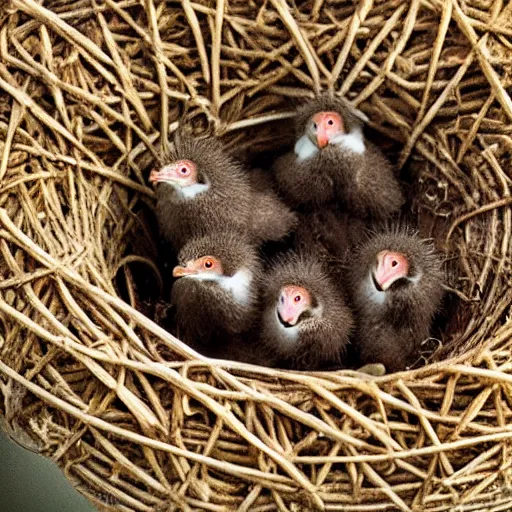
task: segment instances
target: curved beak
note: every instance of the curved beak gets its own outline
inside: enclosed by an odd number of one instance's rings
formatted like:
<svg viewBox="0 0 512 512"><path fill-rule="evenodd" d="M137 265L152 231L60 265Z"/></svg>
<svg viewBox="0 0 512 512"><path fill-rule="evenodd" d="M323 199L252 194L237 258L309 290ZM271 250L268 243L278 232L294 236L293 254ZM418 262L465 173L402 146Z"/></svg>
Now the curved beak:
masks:
<svg viewBox="0 0 512 512"><path fill-rule="evenodd" d="M285 301L285 304L279 304L277 308L277 313L283 324L287 324L290 326L295 326L297 323L299 318L302 311L297 308L289 301Z"/></svg>
<svg viewBox="0 0 512 512"><path fill-rule="evenodd" d="M315 134L316 132L316 145L321 149L325 147L329 142L329 138L326 130L326 126L324 120L324 113L317 113L313 118L313 120L316 125Z"/></svg>
<svg viewBox="0 0 512 512"><path fill-rule="evenodd" d="M378 265L377 269L374 271L373 276L375 283L377 284L381 291L386 291L396 279L396 277L394 273L389 272L389 270L384 268L380 265Z"/></svg>
<svg viewBox="0 0 512 512"><path fill-rule="evenodd" d="M149 177L149 181L150 183L154 183L159 181L159 172L156 170L152 170Z"/></svg>
<svg viewBox="0 0 512 512"><path fill-rule="evenodd" d="M329 139L323 126L318 124L316 133L317 139L317 146L321 149L323 149L329 143Z"/></svg>
<svg viewBox="0 0 512 512"><path fill-rule="evenodd" d="M197 274L197 271L191 266L192 262L188 262L186 266L185 267L181 266L175 266L173 270L172 275L177 278L192 275Z"/></svg>
<svg viewBox="0 0 512 512"><path fill-rule="evenodd" d="M175 181L175 166L171 165L167 165L161 169L155 169L151 171L149 178L150 183L164 182Z"/></svg>
<svg viewBox="0 0 512 512"><path fill-rule="evenodd" d="M377 266L373 273L373 278L382 291L386 291L395 281L407 275L409 265L407 259L401 254L388 251L381 251L377 257Z"/></svg>

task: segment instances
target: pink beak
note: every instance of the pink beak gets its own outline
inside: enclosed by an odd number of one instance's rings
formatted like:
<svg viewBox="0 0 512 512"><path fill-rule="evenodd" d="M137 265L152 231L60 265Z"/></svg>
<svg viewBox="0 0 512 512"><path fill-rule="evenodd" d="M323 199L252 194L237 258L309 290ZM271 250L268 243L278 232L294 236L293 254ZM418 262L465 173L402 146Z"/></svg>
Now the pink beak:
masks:
<svg viewBox="0 0 512 512"><path fill-rule="evenodd" d="M303 308L298 306L293 301L292 297L285 295L284 298L284 302L278 302L277 312L282 321L293 326L297 324L299 317L302 312Z"/></svg>
<svg viewBox="0 0 512 512"><path fill-rule="evenodd" d="M174 172L174 166L167 166L160 170L152 170L149 177L149 182L152 183L170 181L172 181L174 177L173 170Z"/></svg>
<svg viewBox="0 0 512 512"><path fill-rule="evenodd" d="M400 253L385 250L380 252L377 256L377 267L374 273L375 280L383 291L385 291L397 280L408 275L409 267L408 261L404 255Z"/></svg>
<svg viewBox="0 0 512 512"><path fill-rule="evenodd" d="M323 113L317 113L313 118L313 120L316 124L316 128L317 146L321 149L325 147L329 142L329 140L324 121L324 117L325 117Z"/></svg>
<svg viewBox="0 0 512 512"><path fill-rule="evenodd" d="M152 170L149 177L149 182L151 183L155 183L161 181L162 181L160 173L156 170Z"/></svg>
<svg viewBox="0 0 512 512"><path fill-rule="evenodd" d="M320 149L324 148L329 143L329 139L322 125L317 125L317 144Z"/></svg>
<svg viewBox="0 0 512 512"><path fill-rule="evenodd" d="M172 274L175 278L191 275L197 274L197 271L193 268L192 267L192 262L188 262L186 266L187 267L179 266L174 267Z"/></svg>

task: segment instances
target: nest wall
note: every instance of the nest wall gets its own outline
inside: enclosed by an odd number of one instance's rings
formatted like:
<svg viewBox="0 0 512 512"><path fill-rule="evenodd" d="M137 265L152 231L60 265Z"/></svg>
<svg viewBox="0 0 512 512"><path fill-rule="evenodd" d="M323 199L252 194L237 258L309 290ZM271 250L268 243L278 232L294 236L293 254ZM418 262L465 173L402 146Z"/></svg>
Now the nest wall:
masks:
<svg viewBox="0 0 512 512"><path fill-rule="evenodd" d="M510 304L512 98L512 4L494 0L361 0L224 0L212 1L103 0L10 0L0 7L0 315L0 408L4 429L19 443L54 459L75 486L102 510L139 511L169 510L250 511L494 511L510 509L512 374ZM206 360L157 325L158 305L145 295L145 282L166 289L157 265L158 244L151 218L155 195L147 183L149 170L182 119L193 133L216 133L244 159L290 142L290 120L295 102L329 88L347 97L370 117L370 136L383 145L411 187L422 232L433 236L446 257L450 294L457 299L439 349L425 368L375 379L352 371L305 374Z"/></svg>

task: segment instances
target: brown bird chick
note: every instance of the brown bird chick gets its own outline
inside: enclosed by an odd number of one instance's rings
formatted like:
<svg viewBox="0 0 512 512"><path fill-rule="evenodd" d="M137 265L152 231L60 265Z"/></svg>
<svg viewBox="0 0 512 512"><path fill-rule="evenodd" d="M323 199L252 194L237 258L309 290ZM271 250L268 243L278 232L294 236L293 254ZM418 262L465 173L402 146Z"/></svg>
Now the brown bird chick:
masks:
<svg viewBox="0 0 512 512"><path fill-rule="evenodd" d="M388 372L403 370L418 357L421 344L428 336L433 317L439 306L443 296L443 275L440 258L435 252L433 246L403 228L378 234L373 236L354 253L349 269L350 282L358 324L354 346L360 357L361 364L378 363L384 364Z"/></svg>
<svg viewBox="0 0 512 512"><path fill-rule="evenodd" d="M305 255L292 255L284 258L273 267L263 279L263 311L261 333L263 345L273 352L276 358L293 369L310 370L325 368L334 364L341 365L354 324L352 313L345 301L343 293L335 283L331 281L323 266L313 257Z"/></svg>
<svg viewBox="0 0 512 512"><path fill-rule="evenodd" d="M256 250L245 237L235 232L228 233L224 232L193 239L183 247L178 256L179 264L173 270L173 276L178 278L172 289L171 300L176 309L176 319L179 338L203 354L212 357L222 357L225 341L250 331L258 315L258 285L261 273L261 266ZM230 358L227 353L224 358Z"/></svg>
<svg viewBox="0 0 512 512"><path fill-rule="evenodd" d="M251 221L251 230L256 233L265 233L265 240L260 237L262 241L277 241L281 240L288 234L296 229L298 222L298 216L284 202L280 200L275 190L276 184L271 175L260 169L254 169L248 173L253 193L253 199Z"/></svg>
<svg viewBox="0 0 512 512"><path fill-rule="evenodd" d="M296 124L297 139L294 150L280 157L274 164L274 169L280 189L293 206L308 205L316 208L330 202L340 202L348 213L362 217L385 218L398 211L404 202L403 194L390 164L378 147L364 138L363 131L363 124L367 117L343 99L325 94L303 106L297 111Z"/></svg>
<svg viewBox="0 0 512 512"><path fill-rule="evenodd" d="M252 185L247 173L241 165L228 154L221 142L214 138L196 139L180 136L175 139L175 147L169 158L168 163L158 170L151 171L149 181L158 185L156 190L157 198L156 212L162 237L166 239L178 250L191 238L222 230L236 231L259 243L268 240L280 239L292 229L295 218L287 208L272 191L265 192L258 190Z"/></svg>

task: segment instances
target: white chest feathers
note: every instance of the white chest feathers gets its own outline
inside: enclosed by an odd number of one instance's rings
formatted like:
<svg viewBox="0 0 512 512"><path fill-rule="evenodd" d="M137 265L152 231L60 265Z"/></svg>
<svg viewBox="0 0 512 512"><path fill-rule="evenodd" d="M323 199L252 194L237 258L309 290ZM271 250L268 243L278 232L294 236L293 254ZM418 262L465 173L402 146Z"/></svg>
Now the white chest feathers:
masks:
<svg viewBox="0 0 512 512"><path fill-rule="evenodd" d="M252 299L253 295L251 292L252 275L247 269L241 269L232 276L227 276L209 273L205 273L207 272L185 276L192 279L207 281L215 281L218 285L231 294L234 300L241 305L249 305Z"/></svg>
<svg viewBox="0 0 512 512"><path fill-rule="evenodd" d="M237 271L232 277L221 276L219 283L225 290L231 293L235 301L242 305L247 305L250 303L252 295L251 293L252 275L248 270L244 269Z"/></svg>
<svg viewBox="0 0 512 512"><path fill-rule="evenodd" d="M378 289L377 288L371 273L362 285L362 293L366 300L373 302L374 304L381 305L385 303L386 299L386 292ZM409 282L411 286L416 286L420 283L422 276L421 272L417 274L406 278Z"/></svg>
<svg viewBox="0 0 512 512"><path fill-rule="evenodd" d="M332 138L328 143L357 154L363 154L366 148L362 131L358 127L347 134L340 134ZM309 158L315 155L319 150L317 146L313 143L307 135L303 135L296 142L294 150L298 161L301 161Z"/></svg>
<svg viewBox="0 0 512 512"><path fill-rule="evenodd" d="M332 144L337 145L344 149L352 152L358 154L363 154L365 150L364 138L361 129L357 128L346 134L341 134L333 138L329 143Z"/></svg>

